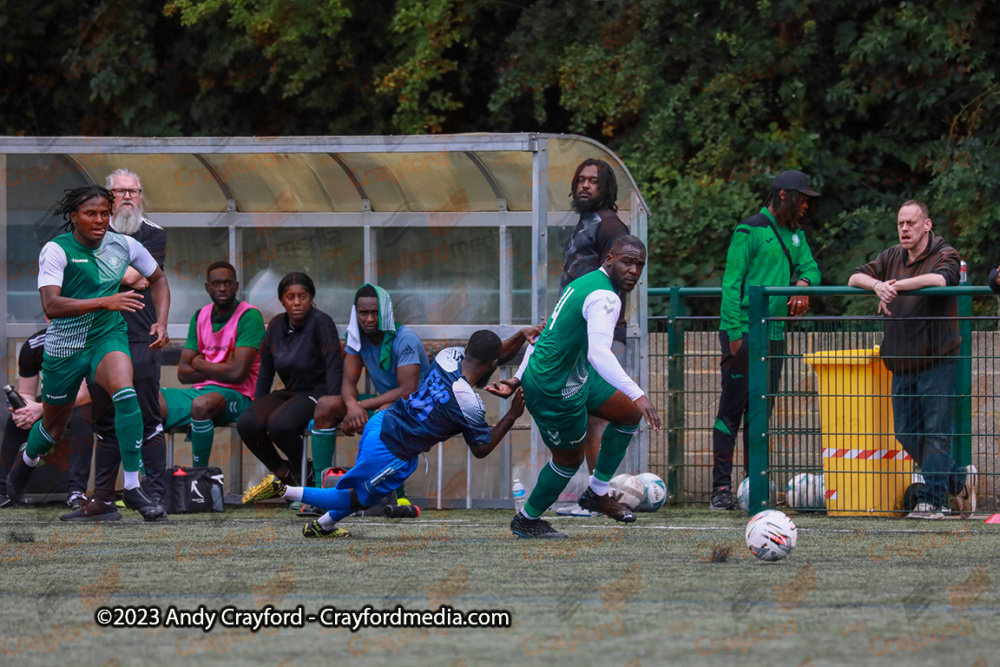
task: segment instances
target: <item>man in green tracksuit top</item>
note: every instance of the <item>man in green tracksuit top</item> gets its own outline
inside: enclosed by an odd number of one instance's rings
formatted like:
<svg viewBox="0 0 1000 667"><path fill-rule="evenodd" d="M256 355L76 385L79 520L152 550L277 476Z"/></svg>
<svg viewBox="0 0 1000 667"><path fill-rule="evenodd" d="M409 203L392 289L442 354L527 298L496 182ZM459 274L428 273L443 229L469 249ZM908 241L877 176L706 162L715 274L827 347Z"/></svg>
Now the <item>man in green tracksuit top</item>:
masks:
<svg viewBox="0 0 1000 667"><path fill-rule="evenodd" d="M770 193L761 212L741 222L734 232L728 251L722 290L720 331L722 388L717 417L713 431L713 487L710 505L711 509L734 509L731 480L736 433L742 418L744 422L743 439L745 470L749 459L748 408L749 404L748 379L749 286L754 285L778 286L819 284L820 273L803 232L799 227L810 205L810 199L820 194L810 189L806 174L795 170L783 172L773 180ZM784 351L784 330L780 322L770 325L768 393L772 397L778 388ZM769 313L771 317L800 316L808 309L808 296L794 296L787 300L770 298Z"/></svg>

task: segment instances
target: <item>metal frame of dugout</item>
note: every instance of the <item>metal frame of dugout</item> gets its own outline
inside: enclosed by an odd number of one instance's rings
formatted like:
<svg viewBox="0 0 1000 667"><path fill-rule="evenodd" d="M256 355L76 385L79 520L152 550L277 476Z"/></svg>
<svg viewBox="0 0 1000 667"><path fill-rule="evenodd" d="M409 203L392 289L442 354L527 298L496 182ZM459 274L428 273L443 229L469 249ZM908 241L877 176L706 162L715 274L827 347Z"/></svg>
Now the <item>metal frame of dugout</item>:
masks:
<svg viewBox="0 0 1000 667"><path fill-rule="evenodd" d="M43 323L34 282L39 247L59 229L51 209L66 188L103 180L114 169L125 166L141 175L147 216L168 231L167 273L173 299L168 332L175 343L186 336L189 317L207 300L202 287L204 270L211 261L227 259L237 268L242 297L262 309L267 320L281 308L273 292L279 275L294 270L309 272L317 284L317 303L345 330L354 290L365 281L383 285L393 296L397 322L406 324L434 348L463 342L474 330L488 326L504 336L547 315L557 296L562 265L562 244L579 217L569 209L569 184L578 162L594 156L610 162L619 181L619 213L634 235L646 241L648 208L627 168L609 148L582 136L524 133L416 136L171 138L0 137L0 241L5 259L0 305L7 313L7 325L0 335L6 353L8 381L16 376L15 340L26 338ZM518 473L529 488L548 457L526 414L497 453L473 466L471 454L447 443L431 453L423 492L406 487L413 500L434 506L511 507L511 478ZM647 386L647 281L644 277L627 302L628 336L625 368ZM643 425L621 468L637 472L647 468L648 433ZM485 399L491 422L506 410L498 399ZM340 461L351 460L351 442L337 441ZM168 369L160 382L173 387L176 379ZM241 464L242 477L256 473Z"/></svg>

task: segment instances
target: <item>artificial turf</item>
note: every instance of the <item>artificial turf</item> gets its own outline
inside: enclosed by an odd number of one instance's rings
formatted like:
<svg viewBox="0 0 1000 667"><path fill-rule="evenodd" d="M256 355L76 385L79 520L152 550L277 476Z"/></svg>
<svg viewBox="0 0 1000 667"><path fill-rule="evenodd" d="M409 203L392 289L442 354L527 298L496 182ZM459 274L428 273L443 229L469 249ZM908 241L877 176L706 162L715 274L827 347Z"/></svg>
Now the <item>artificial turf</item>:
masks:
<svg viewBox="0 0 1000 667"><path fill-rule="evenodd" d="M509 511L482 510L426 511L417 519L359 518L342 521L351 538L307 541L299 532L307 521L276 505L229 509L223 514L175 515L167 523L147 524L127 510L123 521L84 525L59 522L57 506L0 512L0 596L0 665L108 665L221 664L293 666L340 664L478 665L483 664L594 665L745 664L751 661L782 665L911 664L988 665L1000 623L993 585L999 528L979 520L938 522L792 515L799 530L797 547L788 559L773 564L756 561L743 547L744 514L696 509L664 509L625 527L607 519L551 518L553 525L570 536L568 541L522 541L509 534ZM210 633L197 628L101 628L94 623L98 606L155 606L163 619L171 606L179 611L259 610L267 606L316 614L323 608L436 610L442 603L458 610L510 611L510 628L369 628L356 631L307 622L304 627L250 630L217 624Z"/></svg>

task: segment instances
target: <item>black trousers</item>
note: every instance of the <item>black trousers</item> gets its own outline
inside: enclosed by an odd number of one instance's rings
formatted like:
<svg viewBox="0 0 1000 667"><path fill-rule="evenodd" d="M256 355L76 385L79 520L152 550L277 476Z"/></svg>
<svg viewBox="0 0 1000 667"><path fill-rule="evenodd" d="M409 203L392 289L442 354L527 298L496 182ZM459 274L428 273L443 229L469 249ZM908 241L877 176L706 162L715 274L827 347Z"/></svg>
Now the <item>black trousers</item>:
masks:
<svg viewBox="0 0 1000 667"><path fill-rule="evenodd" d="M67 487L70 493L76 492L85 493L89 478L94 447L94 430L89 421L90 406L74 407L65 438L57 444L53 451L68 451L69 465L67 476ZM27 442L29 430L18 428L13 419L8 417L0 447L0 495L6 495L6 478L21 446ZM30 483L28 492L33 492Z"/></svg>
<svg viewBox="0 0 1000 667"><path fill-rule="evenodd" d="M148 342L130 342L129 346L133 369L133 382L142 415L144 440L141 452L145 477L143 481L143 488L163 499L166 487L166 446L160 417L159 400L161 362L161 351L149 349ZM87 381L91 393L94 429L98 437L95 449L95 495L102 500L112 500L121 462L119 446L114 425L114 408L110 397L98 384Z"/></svg>
<svg viewBox="0 0 1000 667"><path fill-rule="evenodd" d="M249 450L273 473L287 465L297 478L303 455L303 432L314 413L320 392L299 392L288 390L278 390L256 400L240 417L237 424L238 433ZM278 450L285 454L287 462L279 455Z"/></svg>
<svg viewBox="0 0 1000 667"><path fill-rule="evenodd" d="M728 334L720 330L719 337L722 351L721 374L721 393L716 421L713 430L713 489L721 487L731 487L731 482L736 436L742 420L743 426L743 451L744 473L748 473L749 455L749 437L748 336L741 337L741 347L735 355L730 351ZM785 340L770 340L769 351L767 386L767 412L769 418L773 408L775 395L779 388L785 352Z"/></svg>

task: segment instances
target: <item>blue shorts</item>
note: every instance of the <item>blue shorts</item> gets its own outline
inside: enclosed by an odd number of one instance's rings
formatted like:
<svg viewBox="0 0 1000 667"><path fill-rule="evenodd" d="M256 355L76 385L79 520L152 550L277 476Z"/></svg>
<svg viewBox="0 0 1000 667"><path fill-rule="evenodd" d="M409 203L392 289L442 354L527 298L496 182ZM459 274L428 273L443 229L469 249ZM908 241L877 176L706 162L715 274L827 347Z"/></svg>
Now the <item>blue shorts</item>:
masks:
<svg viewBox="0 0 1000 667"><path fill-rule="evenodd" d="M375 505L382 499L401 487L407 478L415 472L419 462L417 458L406 460L396 457L380 439L382 422L386 414L384 410L377 413L366 423L360 443L358 455L354 465L338 482L335 488L342 490L354 489L361 505L367 508Z"/></svg>

